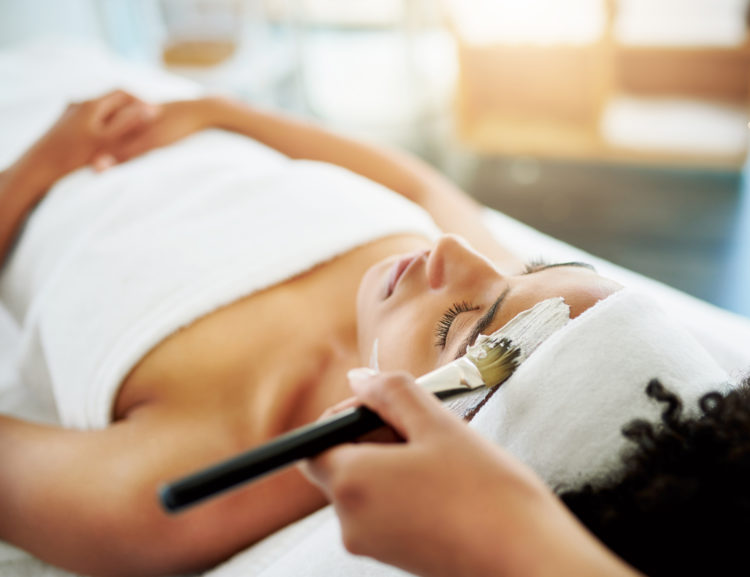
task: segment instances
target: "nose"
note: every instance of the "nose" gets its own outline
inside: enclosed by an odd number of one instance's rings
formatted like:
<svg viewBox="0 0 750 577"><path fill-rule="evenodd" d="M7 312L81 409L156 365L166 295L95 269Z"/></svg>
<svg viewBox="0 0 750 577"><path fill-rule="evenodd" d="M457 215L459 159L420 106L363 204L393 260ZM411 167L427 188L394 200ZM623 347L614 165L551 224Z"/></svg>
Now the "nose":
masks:
<svg viewBox="0 0 750 577"><path fill-rule="evenodd" d="M477 280L487 274L501 276L491 261L476 251L463 238L449 234L441 236L430 253L426 265L426 272L428 283L431 289L438 289L447 284L461 281L462 279Z"/></svg>

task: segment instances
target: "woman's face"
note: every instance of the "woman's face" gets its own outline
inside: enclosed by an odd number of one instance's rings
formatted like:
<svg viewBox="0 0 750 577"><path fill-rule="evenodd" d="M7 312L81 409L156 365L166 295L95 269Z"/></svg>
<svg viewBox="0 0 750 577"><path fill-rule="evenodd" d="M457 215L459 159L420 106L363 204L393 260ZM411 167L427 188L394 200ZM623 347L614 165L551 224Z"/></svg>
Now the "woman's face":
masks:
<svg viewBox="0 0 750 577"><path fill-rule="evenodd" d="M491 262L473 249L461 237L446 235L440 238L432 249L388 258L369 269L360 285L357 304L359 349L363 363L369 362L374 340L378 340L378 366L384 370L406 370L417 376L425 373L460 356L479 334L490 334L505 324L517 314L548 298L562 297L571 308L571 319L619 289L620 285L597 274L589 266L577 263L529 266L524 271L502 272Z"/></svg>

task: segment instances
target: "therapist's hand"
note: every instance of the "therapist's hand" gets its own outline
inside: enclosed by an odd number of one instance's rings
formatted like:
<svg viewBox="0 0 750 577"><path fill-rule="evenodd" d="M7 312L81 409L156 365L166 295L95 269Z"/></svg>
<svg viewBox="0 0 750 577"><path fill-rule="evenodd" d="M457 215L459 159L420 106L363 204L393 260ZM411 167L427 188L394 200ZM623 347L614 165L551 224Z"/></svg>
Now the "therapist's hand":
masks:
<svg viewBox="0 0 750 577"><path fill-rule="evenodd" d="M434 397L417 387L410 376L399 373L373 375L355 371L349 382L360 401L380 414L405 442L392 444L360 443L337 447L302 465L303 471L332 501L340 520L345 547L353 553L370 556L420 575L433 577L539 575L636 575L591 536L532 472L502 449L489 442L444 408Z"/></svg>

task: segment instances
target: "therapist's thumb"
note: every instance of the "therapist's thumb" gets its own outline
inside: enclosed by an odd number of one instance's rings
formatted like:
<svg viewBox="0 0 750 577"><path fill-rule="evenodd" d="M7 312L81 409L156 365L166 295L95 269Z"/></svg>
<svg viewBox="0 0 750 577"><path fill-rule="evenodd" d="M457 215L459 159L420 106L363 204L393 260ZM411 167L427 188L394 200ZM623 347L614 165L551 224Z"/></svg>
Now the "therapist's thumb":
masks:
<svg viewBox="0 0 750 577"><path fill-rule="evenodd" d="M435 397L415 384L413 377L406 372L396 372L376 373L368 369L355 369L347 373L351 388L364 405L374 411L404 439L413 440L424 435L430 435L443 429L448 423L456 418L447 411Z"/></svg>

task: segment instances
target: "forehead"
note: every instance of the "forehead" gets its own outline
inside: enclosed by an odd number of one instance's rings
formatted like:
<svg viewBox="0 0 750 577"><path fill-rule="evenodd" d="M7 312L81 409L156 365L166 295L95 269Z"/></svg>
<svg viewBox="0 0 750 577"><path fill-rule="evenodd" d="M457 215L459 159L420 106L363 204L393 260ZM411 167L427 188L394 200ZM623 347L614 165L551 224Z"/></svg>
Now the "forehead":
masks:
<svg viewBox="0 0 750 577"><path fill-rule="evenodd" d="M550 267L535 273L515 277L509 281L511 288L509 292L509 312L513 313L513 308L522 307L515 314L547 298L562 296L571 309L571 318L574 318L601 300L621 289L622 285L611 279L602 276L587 266L569 264Z"/></svg>
<svg viewBox="0 0 750 577"><path fill-rule="evenodd" d="M481 333L490 334L499 329L518 314L549 298L562 297L570 309L570 317L574 318L601 300L622 288L619 284L598 274L590 268L584 266L562 265L548 268L529 274L522 274L507 278L507 283L497 287L487 303L488 308L497 297L502 296L493 320ZM471 334L477 319L464 319L457 333L462 333L455 339L447 356L451 359L461 354L465 341Z"/></svg>

